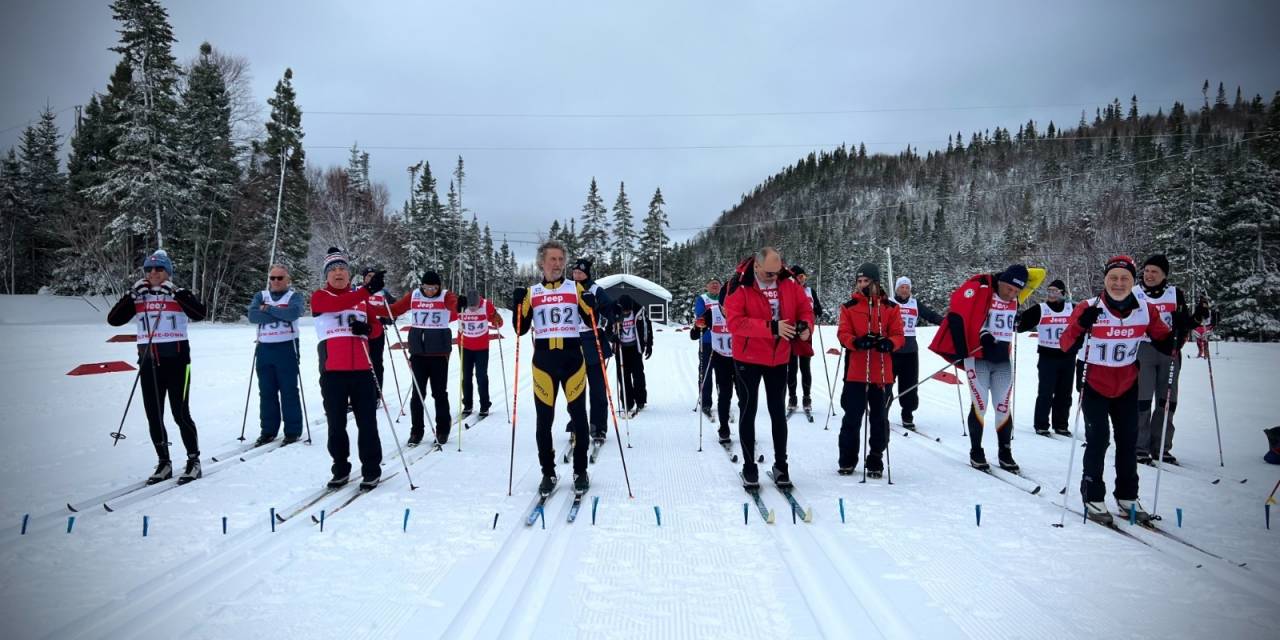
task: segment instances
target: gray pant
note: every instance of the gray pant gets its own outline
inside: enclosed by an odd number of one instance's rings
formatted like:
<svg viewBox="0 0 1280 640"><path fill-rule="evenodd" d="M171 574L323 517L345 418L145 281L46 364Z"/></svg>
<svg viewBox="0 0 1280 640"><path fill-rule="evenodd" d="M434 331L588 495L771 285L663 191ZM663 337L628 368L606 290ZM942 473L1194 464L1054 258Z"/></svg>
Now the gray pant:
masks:
<svg viewBox="0 0 1280 640"><path fill-rule="evenodd" d="M982 437L988 405L993 405L998 444L1002 447L1009 447L1012 434L1009 409L1012 392L1012 368L1010 362L993 362L971 358L966 358L964 362L970 391L971 409L968 415L968 427L972 450L982 449Z"/></svg>
<svg viewBox="0 0 1280 640"><path fill-rule="evenodd" d="M1177 407L1178 380L1181 366L1180 354L1176 352L1171 356L1162 355L1149 343L1142 343L1139 347L1138 413L1137 453L1158 456L1160 451L1160 425L1165 425L1163 448L1165 453L1171 452L1174 432L1171 416ZM1170 366L1173 371L1173 387L1170 395L1169 382ZM1168 415L1165 404L1167 394L1169 398Z"/></svg>

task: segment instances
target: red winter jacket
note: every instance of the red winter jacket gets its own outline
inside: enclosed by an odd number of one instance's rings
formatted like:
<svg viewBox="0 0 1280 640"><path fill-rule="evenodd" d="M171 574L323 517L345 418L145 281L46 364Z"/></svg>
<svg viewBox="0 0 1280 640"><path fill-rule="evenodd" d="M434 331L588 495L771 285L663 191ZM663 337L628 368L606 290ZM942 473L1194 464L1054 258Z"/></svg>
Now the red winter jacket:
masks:
<svg viewBox="0 0 1280 640"><path fill-rule="evenodd" d="M980 274L967 279L951 296L948 311L930 345L930 350L949 361L953 361L966 357L983 358L983 352L980 346L979 335L988 315L992 299L995 294L996 280L992 274ZM963 344L957 344L958 338Z"/></svg>
<svg viewBox="0 0 1280 640"><path fill-rule="evenodd" d="M767 366L785 365L789 361L795 341L786 340L774 334L772 309L769 301L754 279L754 259L749 259L739 266L738 275L721 308L733 339L733 356L736 361ZM779 297L779 319L794 324L802 320L812 326L814 321L813 310L802 288L791 279L788 271L779 273L776 292Z"/></svg>
<svg viewBox="0 0 1280 640"><path fill-rule="evenodd" d="M1099 394L1109 398L1116 398L1128 391L1138 378L1138 364L1134 363L1123 367L1088 366L1085 383ZM1157 309L1150 303L1143 303L1147 305L1150 319L1147 328L1147 334L1160 351L1173 350L1173 331L1163 322ZM1091 304L1076 304L1060 339L1060 347L1064 351L1069 351L1074 348L1081 348L1080 355L1084 354L1082 343L1084 330L1078 323L1078 319ZM1109 311L1122 318L1127 318L1133 310L1118 309L1123 303L1117 303L1104 293L1102 297Z"/></svg>
<svg viewBox="0 0 1280 640"><path fill-rule="evenodd" d="M367 338L358 336L333 337L318 343L319 360L321 373L333 371L368 371L372 368L367 350ZM310 302L313 316L352 309L370 314L367 320L371 327L379 326L376 320L371 314L366 301L370 294L363 286L353 290L340 290L327 286L312 293Z"/></svg>
<svg viewBox="0 0 1280 640"><path fill-rule="evenodd" d="M857 350L854 346L854 340L862 336L877 333L892 340L895 351L902 348L906 342L903 321L896 304L883 295L872 301L858 291L841 307L837 336L839 341L848 351L845 368L845 381L886 385L892 384L894 380L891 354L872 350Z"/></svg>

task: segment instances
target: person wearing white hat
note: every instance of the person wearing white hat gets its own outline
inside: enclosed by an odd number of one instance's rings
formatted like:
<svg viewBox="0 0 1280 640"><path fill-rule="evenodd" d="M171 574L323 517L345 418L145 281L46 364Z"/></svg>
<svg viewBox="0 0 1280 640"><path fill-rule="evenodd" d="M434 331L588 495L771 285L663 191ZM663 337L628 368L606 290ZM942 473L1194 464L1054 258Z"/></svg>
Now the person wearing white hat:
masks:
<svg viewBox="0 0 1280 640"><path fill-rule="evenodd" d="M896 280L894 288L894 300L902 317L906 341L904 346L892 353L893 369L896 375L902 424L905 429L915 430L913 414L919 405L919 398L915 388L918 383L919 369L918 346L916 336L918 323L922 320L936 325L942 323L942 316L913 297L912 282L907 276L901 276Z"/></svg>

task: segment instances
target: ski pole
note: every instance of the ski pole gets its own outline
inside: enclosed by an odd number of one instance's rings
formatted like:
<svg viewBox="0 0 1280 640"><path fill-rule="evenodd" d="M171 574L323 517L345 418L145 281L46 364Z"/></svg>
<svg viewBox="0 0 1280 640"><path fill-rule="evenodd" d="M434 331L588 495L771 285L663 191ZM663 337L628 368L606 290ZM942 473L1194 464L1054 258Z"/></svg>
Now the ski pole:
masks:
<svg viewBox="0 0 1280 640"><path fill-rule="evenodd" d="M884 415L883 420L884 424L885 464L887 475L887 484L892 485L892 470L890 454L890 433L888 421L888 403L880 409ZM881 352L880 357L881 383L885 385L886 392L893 387L888 380L885 374L885 360L890 357L887 353ZM883 336L883 320L877 310L876 315L878 328L876 333Z"/></svg>
<svg viewBox="0 0 1280 640"><path fill-rule="evenodd" d="M1062 492L1063 498L1061 517L1058 524L1052 525L1058 528L1064 528L1067 511L1067 502L1069 498L1069 488L1073 469L1075 454L1075 444L1077 435L1080 430L1080 420L1083 412L1084 394L1087 390L1087 373L1089 366L1088 358L1090 345L1089 340L1092 335L1092 327L1085 332L1083 344L1084 359L1081 368L1081 382L1083 386L1080 393L1080 398L1072 431L1072 441L1068 451L1069 456L1066 481ZM1094 306L1102 305L1101 295ZM1082 501L1086 497L1082 495Z"/></svg>
<svg viewBox="0 0 1280 640"><path fill-rule="evenodd" d="M402 463L411 490L417 490L414 484L397 434L382 392L381 385L378 383L376 375L373 370L372 358L368 346L367 339L361 337L360 341L370 367L370 374L375 386L379 399L382 403L382 409L393 433L393 439L396 444L398 453Z"/></svg>
<svg viewBox="0 0 1280 640"><path fill-rule="evenodd" d="M1225 467L1222 444L1218 408L1216 398L1216 388L1215 390L1212 362L1212 357L1206 356L1208 368L1211 393L1212 403L1214 412L1215 426L1220 458L1220 467Z"/></svg>
<svg viewBox="0 0 1280 640"><path fill-rule="evenodd" d="M519 373L520 353L520 332L522 316L522 303L518 303L515 308L515 331L514 338L515 344L514 383L515 391L512 396L510 417L512 430L510 452L508 497L512 495L514 460L514 451L518 410Z"/></svg>
<svg viewBox="0 0 1280 640"><path fill-rule="evenodd" d="M410 374L412 378L410 393L417 395L426 415L426 422L434 424L434 418L432 417L427 405L424 387L418 384L418 380L416 374L413 370L411 356L407 348L402 348L401 350L410 369ZM397 340L403 345L401 334L393 319L393 328L397 336ZM402 402L400 412L396 419L397 422L405 415L406 405Z"/></svg>
<svg viewBox="0 0 1280 640"><path fill-rule="evenodd" d="M824 431L829 429L829 425L831 418L835 416L834 404L835 402L834 391L840 376L845 374L841 363L844 358L846 350L842 349L837 361L837 381L832 381L829 393L829 411L824 426Z"/></svg>
<svg viewBox="0 0 1280 640"><path fill-rule="evenodd" d="M1011 380L1009 392L1009 418L1010 440L1014 439L1015 433L1014 427L1016 422L1015 412L1016 406L1017 368L1017 345L1019 335L1015 328L1013 335L1011 353L1012 358L1011 371Z"/></svg>
<svg viewBox="0 0 1280 640"><path fill-rule="evenodd" d="M711 357L709 356L707 362L707 367L702 373L701 381L698 389L699 404L701 405L702 394L706 387L708 377L712 367ZM699 414L699 445L698 452L702 452L703 448L703 426L705 411L705 407L700 407ZM701 349L701 344L699 341L699 349Z"/></svg>
<svg viewBox="0 0 1280 640"><path fill-rule="evenodd" d="M588 314L591 324L593 336L596 344L598 358L605 384L606 393L615 430L615 436L618 443L623 470L629 497L634 498L629 480L624 451L621 442L621 435L609 385L603 357L602 348L595 318L594 310L589 310Z"/></svg>
<svg viewBox="0 0 1280 640"><path fill-rule="evenodd" d="M1166 395L1164 402L1165 413L1158 441L1159 452L1155 458L1157 472L1151 514L1153 518L1158 512L1158 501L1163 464L1165 435L1172 422L1172 411L1170 405L1175 378L1176 367L1180 365L1181 353L1175 350L1175 353L1169 364L1169 371L1167 379Z"/></svg>
<svg viewBox="0 0 1280 640"><path fill-rule="evenodd" d="M312 445L312 438L310 430L310 423L304 389L305 385L299 374L298 387L303 417L307 437L305 444ZM297 337L292 342L295 353L295 360L298 364L300 370L300 354Z"/></svg>
<svg viewBox="0 0 1280 640"><path fill-rule="evenodd" d="M623 351L625 347L619 343L617 349L617 362L620 373L618 382L622 403L624 407L624 420L626 427L626 432L627 448L631 448L629 427L631 415L630 408L626 406L628 402L626 370ZM594 316L592 316L592 321L594 324Z"/></svg>
<svg viewBox="0 0 1280 640"><path fill-rule="evenodd" d="M255 346L253 356L251 360L251 368L249 380L246 392L246 397L244 405L244 411L242 417L242 429L238 441L242 442L246 440L245 434L247 422L247 412L254 376L256 369L257 342L255 339Z"/></svg>
<svg viewBox="0 0 1280 640"><path fill-rule="evenodd" d="M820 324L815 321L815 330L818 334L820 349L823 356L822 360L825 378L827 382L827 387L829 390L829 399L828 416L834 412L833 401L832 383L828 367L826 364L826 349Z"/></svg>
<svg viewBox="0 0 1280 640"><path fill-rule="evenodd" d="M155 355L153 346L151 342L155 330L158 326L158 321L154 326L149 321L149 317L144 309L143 316L144 326L147 330L147 344L140 359L138 372L119 425L116 432L109 434L114 439L113 447L117 445L120 439L125 439L123 428L134 394L139 384L145 362L149 355L153 368L153 385L156 395L157 406L163 411L163 406L159 401L158 377L159 373L159 363Z"/></svg>
<svg viewBox="0 0 1280 640"><path fill-rule="evenodd" d="M865 427L863 431L863 449L862 453L863 469L863 477L861 483L865 483L867 478L868 443L870 427L870 413L874 405L871 401L870 393L871 389L870 378L870 371L871 359L869 351L866 355L866 361L864 381L864 397L861 408L866 412L863 423ZM874 304L871 307L871 314L874 315L875 311ZM870 317L868 320L868 331L870 331Z"/></svg>
<svg viewBox="0 0 1280 640"><path fill-rule="evenodd" d="M503 349L501 333L499 329L497 342L499 346L500 364L504 387L504 408L509 421L511 418L511 405L508 396L510 392L507 380L505 365L504 351Z"/></svg>
<svg viewBox="0 0 1280 640"><path fill-rule="evenodd" d="M892 403L892 401L914 390L940 373L945 371L950 368L959 367L963 364L964 360L981 348L981 344L972 349L965 355L957 359L950 362L943 367L937 370L928 376L924 377L917 383L901 391L895 396L891 394L886 401L886 406Z"/></svg>
<svg viewBox="0 0 1280 640"><path fill-rule="evenodd" d="M961 384L956 384L956 391L958 403L958 407L960 412L960 419L962 426L962 437L967 435L967 426L965 418L964 405L960 388Z"/></svg>
<svg viewBox="0 0 1280 640"><path fill-rule="evenodd" d="M459 425L463 427L458 430L458 444L457 451L462 452L462 443L463 433L466 429L463 423L462 411L463 405L463 390L465 374L465 368L463 362L462 331L461 329L462 323L461 318L459 318L459 334L457 340L457 344L459 373L458 390L458 405Z"/></svg>

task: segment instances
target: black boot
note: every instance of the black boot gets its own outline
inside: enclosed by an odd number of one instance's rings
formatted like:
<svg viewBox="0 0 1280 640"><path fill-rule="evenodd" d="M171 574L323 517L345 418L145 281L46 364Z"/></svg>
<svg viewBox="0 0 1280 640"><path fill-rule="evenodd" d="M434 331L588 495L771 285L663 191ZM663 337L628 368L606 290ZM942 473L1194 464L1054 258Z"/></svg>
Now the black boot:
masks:
<svg viewBox="0 0 1280 640"><path fill-rule="evenodd" d="M263 434L255 441L254 446L256 447L260 447L273 441L274 441L275 437L274 435L270 435Z"/></svg>
<svg viewBox="0 0 1280 640"><path fill-rule="evenodd" d="M793 486L789 478L789 470L784 466L780 468L775 462L772 468L772 476L775 483L779 488L790 488Z"/></svg>
<svg viewBox="0 0 1280 640"><path fill-rule="evenodd" d="M159 460L155 470L151 476L146 480L146 484L150 485L158 483L173 477L173 471L171 461L166 459Z"/></svg>
<svg viewBox="0 0 1280 640"><path fill-rule="evenodd" d="M349 480L349 473L345 473L341 474L335 473L332 479L327 484L327 488L332 489L337 489L347 484Z"/></svg>
<svg viewBox="0 0 1280 640"><path fill-rule="evenodd" d="M581 495L587 492L590 486L589 478L587 473L585 470L574 474L574 490L575 494Z"/></svg>
<svg viewBox="0 0 1280 640"><path fill-rule="evenodd" d="M419 445L423 439L424 435L424 430L415 429L411 429L407 444L409 447L415 447Z"/></svg>
<svg viewBox="0 0 1280 640"><path fill-rule="evenodd" d="M868 454L864 468L868 477L877 479L883 477L884 467L881 453L873 451Z"/></svg>
<svg viewBox="0 0 1280 640"><path fill-rule="evenodd" d="M741 474L743 485L747 490L759 490L759 485L758 468L754 462L745 462Z"/></svg>
<svg viewBox="0 0 1280 640"><path fill-rule="evenodd" d="M981 448L972 448L970 454L970 465L976 469L987 471L990 467L986 459L984 450Z"/></svg>
<svg viewBox="0 0 1280 640"><path fill-rule="evenodd" d="M1013 473L1018 473L1021 469L1012 456L1011 447L1007 446L1000 446L998 454L998 463L1000 468Z"/></svg>
<svg viewBox="0 0 1280 640"><path fill-rule="evenodd" d="M202 472L200 460L198 455L189 455L186 464L184 471L179 477L177 481L179 485L186 484L202 477Z"/></svg>
<svg viewBox="0 0 1280 640"><path fill-rule="evenodd" d="M554 475L544 475L544 476L539 486L539 493L543 496L548 496L555 488L558 481L558 477Z"/></svg>

